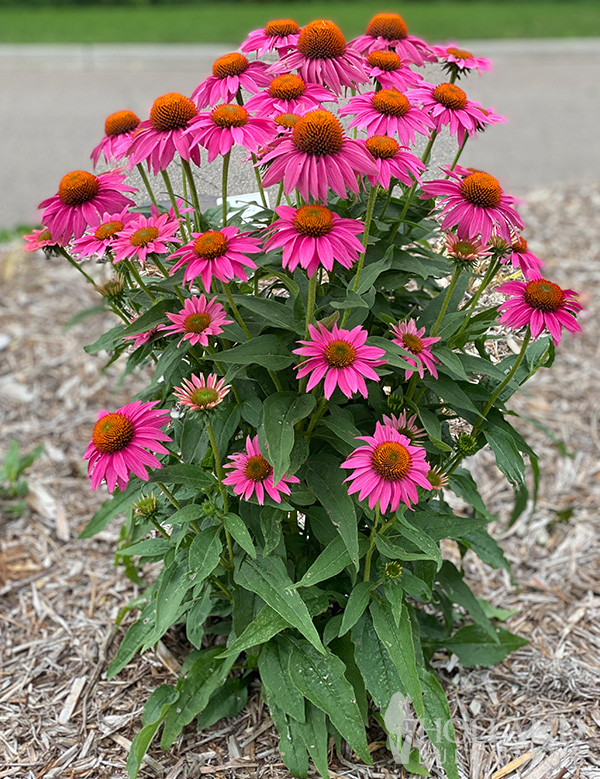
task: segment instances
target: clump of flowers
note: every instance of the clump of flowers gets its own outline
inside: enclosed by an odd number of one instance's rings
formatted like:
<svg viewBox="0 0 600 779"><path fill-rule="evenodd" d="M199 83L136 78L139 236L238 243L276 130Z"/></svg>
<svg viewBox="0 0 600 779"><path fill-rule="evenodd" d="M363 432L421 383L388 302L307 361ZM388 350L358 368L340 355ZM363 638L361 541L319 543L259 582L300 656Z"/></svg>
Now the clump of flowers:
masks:
<svg viewBox="0 0 600 779"><path fill-rule="evenodd" d="M393 695L401 689L411 700L416 718L444 723L430 734L446 776L458 779L451 713L430 658L446 648L465 662L496 662L523 641L485 616L460 569L442 556L441 540L450 536L465 550L502 559L487 525L491 519L469 470L469 459L488 444L523 505L527 502L526 458L532 453L506 412L513 392L553 358L564 332L579 332L577 292L557 285L521 236L524 227L515 198L504 190L501 174L461 166L475 132L492 132L502 117L468 99L467 76L489 70L489 61L453 44L433 46L410 34L408 21L394 13L375 14L361 36L350 42L334 22L319 18L301 28L293 19L277 19L250 33L240 48L216 60L209 75L189 94L160 94L144 118L116 104L91 159L119 166L102 173L71 171L60 180L57 194L41 202L43 225L26 237L26 248L66 260L95 287L99 304L116 316L110 330L86 349L124 364L124 381L134 369L148 380L144 389L119 409L100 412L84 454L92 489L106 489L112 495L82 535L91 535L128 507L119 554L143 550L142 560L162 563L162 572L136 604L141 613L108 669L109 679L120 673L138 649L150 649L173 626L190 640L190 655L180 679L153 692L128 762L128 776L133 779L156 732L167 749L195 717L202 728L219 713L234 714L245 704L248 688L256 678L281 739L281 756L293 776L307 776L310 757L321 776L328 776L329 738L343 739L366 764L373 762L364 726L369 706L382 724ZM229 178L233 150L238 149L258 184L252 209L232 205ZM221 203L202 209L198 185L213 168L222 184ZM447 136L456 148L444 168L431 168L431 150L439 136ZM488 346L508 336L522 345L518 353ZM472 505L456 517L450 492ZM429 84L417 68L438 62ZM409 770L425 772L415 746ZM136 191L126 176L135 168L143 190ZM417 135L426 139L422 154L414 149Z"/></svg>

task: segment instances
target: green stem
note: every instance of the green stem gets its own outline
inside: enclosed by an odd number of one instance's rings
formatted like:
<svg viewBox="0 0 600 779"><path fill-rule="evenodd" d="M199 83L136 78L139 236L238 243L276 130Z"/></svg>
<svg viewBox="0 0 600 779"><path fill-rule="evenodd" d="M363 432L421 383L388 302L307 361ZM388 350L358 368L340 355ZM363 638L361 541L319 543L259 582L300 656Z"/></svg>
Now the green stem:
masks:
<svg viewBox="0 0 600 779"><path fill-rule="evenodd" d="M280 184L280 185L276 202L275 206L275 210L280 204L284 193L284 181L282 180ZM277 218L277 214L274 214L273 221Z"/></svg>
<svg viewBox="0 0 600 779"><path fill-rule="evenodd" d="M197 231L200 231L199 220L201 212L200 208L198 195L190 163L182 158L181 160L182 168L185 173L187 180L189 184L190 192L195 211L195 226Z"/></svg>
<svg viewBox="0 0 600 779"><path fill-rule="evenodd" d="M97 287L96 283L83 269L65 249L59 246L56 246L56 251L73 265L86 279L86 280L96 288Z"/></svg>
<svg viewBox="0 0 600 779"><path fill-rule="evenodd" d="M438 134L437 130L434 129L432 132L423 154L421 160L424 164L428 163L435 140Z"/></svg>
<svg viewBox="0 0 600 779"><path fill-rule="evenodd" d="M222 288L226 295L233 314L237 321L240 326L249 339L252 337L250 332L248 328L244 322L234 301L231 292L229 283L221 282Z"/></svg>
<svg viewBox="0 0 600 779"><path fill-rule="evenodd" d="M227 196L228 178L228 174L231 152L230 150L223 157L222 182L222 211L223 215L222 219L223 227L227 227Z"/></svg>
<svg viewBox="0 0 600 779"><path fill-rule="evenodd" d="M309 438L314 428L326 409L327 401L325 397L322 397L314 412L312 416L305 434L306 438Z"/></svg>
<svg viewBox="0 0 600 779"><path fill-rule="evenodd" d="M380 515L379 503L376 503L376 510L375 519L369 539L369 548L366 555L365 562L365 568L363 581L368 582L370 579L371 562L373 553L375 547L376 533Z"/></svg>
<svg viewBox="0 0 600 779"><path fill-rule="evenodd" d="M153 302L156 300L156 296L151 292L144 282L139 272L135 266L134 261L132 260L128 262L128 267L131 273L141 288Z"/></svg>
<svg viewBox="0 0 600 779"><path fill-rule="evenodd" d="M412 399L418 378L418 371L414 371L410 379L408 387L405 396L406 401L410 401Z"/></svg>
<svg viewBox="0 0 600 779"><path fill-rule="evenodd" d="M136 167L143 182L145 186L151 201L154 206L158 207L158 205L145 170L144 169L142 163L137 163Z"/></svg>
<svg viewBox="0 0 600 779"><path fill-rule="evenodd" d="M455 267L450 283L447 289L445 297L436 321L431 331L431 337L435 336L438 330L448 306L451 297L461 272L461 267Z"/></svg>
<svg viewBox="0 0 600 779"><path fill-rule="evenodd" d="M183 159L181 171L182 175L182 182L183 198L186 203L189 203L188 192L188 186L185 168L183 166ZM185 216L185 221L188 234L191 238L192 229L191 226L191 222L188 211L186 211Z"/></svg>
<svg viewBox="0 0 600 779"><path fill-rule="evenodd" d="M256 155L252 152L251 157L253 162L254 170L259 190L262 203L265 209L268 209L268 204L262 183L261 177L257 165L257 159Z"/></svg>
<svg viewBox="0 0 600 779"><path fill-rule="evenodd" d="M155 528L163 538L168 539L166 540L170 539L170 535L164 530L156 518L151 516L150 519L151 522Z"/></svg>
<svg viewBox="0 0 600 779"><path fill-rule="evenodd" d="M169 273L164 266L156 253L152 253L152 260L153 262L165 278L169 278ZM176 285L173 285L173 290L176 295L181 303L181 304L185 306L185 299L180 291Z"/></svg>
<svg viewBox="0 0 600 779"><path fill-rule="evenodd" d="M169 195L172 205L174 211L179 220L181 217L178 206L177 201L172 185L168 172L162 169L161 174Z"/></svg>
<svg viewBox="0 0 600 779"><path fill-rule="evenodd" d="M359 259L354 283L352 288L355 293L358 287L364 263L373 213L377 197L379 187L377 185L371 188L367 205L362 243L365 250L361 255Z"/></svg>
<svg viewBox="0 0 600 779"><path fill-rule="evenodd" d="M500 259L496 258L491 261L479 287L474 295L464 308L466 309L475 307L483 292L495 275L500 264Z"/></svg>
<svg viewBox="0 0 600 779"><path fill-rule="evenodd" d="M157 485L176 509L179 510L181 509L181 505L165 485L161 482L157 482Z"/></svg>
<svg viewBox="0 0 600 779"><path fill-rule="evenodd" d="M317 283L317 275L315 272L309 280L306 314L305 329L305 338L308 338L309 331L308 326L311 322L315 307Z"/></svg>
<svg viewBox="0 0 600 779"><path fill-rule="evenodd" d="M211 421L207 418L207 430L211 446L213 453L219 486L220 491L223 499L224 508L226 513L228 512L228 498L225 486L222 481L225 477L225 473L221 462Z"/></svg>
<svg viewBox="0 0 600 779"><path fill-rule="evenodd" d="M451 165L450 170L453 171L456 166L465 147L469 136L467 132L465 132L464 138L462 143L459 148L457 153ZM449 173L445 177L447 180L449 177Z"/></svg>

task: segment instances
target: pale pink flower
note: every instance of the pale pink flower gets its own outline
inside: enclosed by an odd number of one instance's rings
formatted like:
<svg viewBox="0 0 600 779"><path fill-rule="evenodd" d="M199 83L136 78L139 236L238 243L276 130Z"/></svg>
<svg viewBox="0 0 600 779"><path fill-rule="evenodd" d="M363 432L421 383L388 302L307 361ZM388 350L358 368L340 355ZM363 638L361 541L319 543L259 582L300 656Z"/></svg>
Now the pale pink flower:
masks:
<svg viewBox="0 0 600 779"><path fill-rule="evenodd" d="M455 71L459 77L465 73L473 69L477 69L480 75L482 70L491 71L491 60L480 57L476 57L466 50L459 47L452 42L445 46L433 46L432 51L438 59L446 63L445 68L450 72Z"/></svg>
<svg viewBox="0 0 600 779"><path fill-rule="evenodd" d="M214 62L211 75L206 78L192 93L191 98L200 110L213 105L222 100L225 104L231 102L241 89L253 94L258 92L269 83L270 77L266 72L266 65L259 61L250 61L243 55L237 52L232 52L219 58Z"/></svg>
<svg viewBox="0 0 600 779"><path fill-rule="evenodd" d="M417 329L415 320L411 319L391 327L393 335L392 341L405 350L410 352L412 356L404 356L405 360L414 366L414 371L406 368L405 377L408 380L416 370L422 380L426 369L436 379L438 375L435 364L441 361L431 353L431 346L440 340L440 337L424 337L425 327Z"/></svg>
<svg viewBox="0 0 600 779"><path fill-rule="evenodd" d="M247 255L261 252L260 239L252 237L250 233L239 233L238 228L230 226L217 230L191 234L192 241L177 250L170 258L177 261L170 271L171 275L177 272L181 267L185 266L184 282L192 282L200 275L205 291L210 291L213 276L226 283L235 278L247 281L247 268L255 270L257 266Z"/></svg>
<svg viewBox="0 0 600 779"><path fill-rule="evenodd" d="M96 489L105 478L109 492L113 492L117 486L122 491L127 486L131 472L143 480L148 481L147 467L160 469L161 463L152 452L168 454L168 450L158 441L171 441L170 437L160 430L169 422L169 411L164 409L156 409L157 401L148 402L134 401L111 413L105 410L99 412L92 439L85 452L83 458L89 460L88 469L92 489Z"/></svg>
<svg viewBox="0 0 600 779"><path fill-rule="evenodd" d="M76 170L66 174L61 181L56 195L41 202L38 208L45 208L42 217L42 223L48 227L56 243L66 245L72 237L77 238L83 235L89 224L100 214L107 212L111 213L130 205L135 204L124 192L137 192L135 188L125 184L125 175L119 170L95 175L85 171Z"/></svg>
<svg viewBox="0 0 600 779"><path fill-rule="evenodd" d="M427 113L423 111L404 94L395 89L383 89L377 92L367 92L350 99L347 105L341 107L338 112L339 116L355 115L348 126L366 130L368 136L379 135L392 135L397 134L401 145L407 145L415 142L415 132L427 136L434 127L434 123Z"/></svg>
<svg viewBox="0 0 600 779"><path fill-rule="evenodd" d="M214 336L221 333L224 325L231 324L232 320L227 319L227 315L225 310L215 297L210 300L203 294L198 297L189 298L185 300L184 307L177 314L166 312L166 316L170 319L173 324L159 326L160 330L168 334L183 333L178 346L184 341L190 341L191 345L198 344L205 346L209 345L209 336Z"/></svg>
<svg viewBox="0 0 600 779"><path fill-rule="evenodd" d="M153 253L160 254L170 252L173 244L177 244L182 241L176 234L180 228L180 222L168 212L161 212L152 204L150 218L140 214L133 217L119 233L111 247L114 254L113 262L116 263L123 260L136 258L140 263L144 263L149 255Z"/></svg>
<svg viewBox="0 0 600 779"><path fill-rule="evenodd" d="M298 75L286 73L272 79L267 90L259 93L250 98L245 104L246 110L270 116L293 113L303 114L310 110L320 106L324 102L337 102L337 97L329 90L317 84L307 83Z"/></svg>
<svg viewBox="0 0 600 779"><path fill-rule="evenodd" d="M338 95L342 93L343 87L356 88L357 85L368 81L368 75L365 69L363 60L359 53L346 43L344 36L337 25L327 20L315 20L306 25L301 32L296 47L268 69L272 73L282 73L298 70L299 75L306 81L326 86Z"/></svg>
<svg viewBox="0 0 600 779"><path fill-rule="evenodd" d="M58 243L52 236L48 228L43 227L40 229L33 229L32 234L22 236L25 242L24 249L31 252L42 249L48 246L54 246Z"/></svg>
<svg viewBox="0 0 600 779"><path fill-rule="evenodd" d="M166 170L177 152L186 161L191 161L199 167L201 162L200 151L195 142L185 134L190 122L197 114L196 107L190 99L178 93L168 93L156 99L150 112L150 119L141 123L134 134L127 153L130 170L136 165L145 161L156 176L160 171Z"/></svg>
<svg viewBox="0 0 600 779"><path fill-rule="evenodd" d="M330 332L321 322L316 326L308 325L311 341L300 341L301 347L292 352L308 358L296 367L298 380L310 374L306 389L309 393L325 376L324 387L325 398L329 399L337 386L348 399L358 391L366 398L368 394L365 378L377 381L381 380L374 368L387 363L383 358L385 350L378 347L366 346L368 331L359 326L349 330L338 328L336 323Z"/></svg>
<svg viewBox="0 0 600 779"><path fill-rule="evenodd" d="M275 232L265 244L265 250L283 247L283 267L293 272L298 265L306 270L308 276L312 277L319 267L323 267L328 271L332 271L335 260L346 268L350 268L364 250L363 244L355 237L364 231L364 224L359 220L343 218L325 206L314 204L307 204L298 209L288 206L280 206L275 210L280 218L272 223L269 229Z"/></svg>
<svg viewBox="0 0 600 779"><path fill-rule="evenodd" d="M393 428L398 432L410 439L412 444L418 439L426 436L426 432L423 428L419 428L415 423L418 415L414 414L408 417L408 413L405 409L399 416L391 415L390 416L384 415L382 418L382 424Z"/></svg>
<svg viewBox="0 0 600 779"><path fill-rule="evenodd" d="M361 142L346 136L338 119L326 110L317 109L308 113L297 121L290 135L282 137L275 147L261 159L261 164L270 163L263 177L263 186L270 186L283 180L285 193L289 195L296 187L306 201L309 197L326 202L329 187L341 198L347 198L347 190L358 193L357 174L377 175L377 167Z"/></svg>
<svg viewBox="0 0 600 779"><path fill-rule="evenodd" d="M574 333L582 330L576 319L576 314L582 309L582 305L576 300L577 294L573 289L563 289L558 285L542 278L529 281L508 281L498 287L498 292L513 296L499 306L498 310L503 312L498 321L508 327L517 329L529 325L534 340L546 329L550 332L555 346L560 342L563 327Z"/></svg>
<svg viewBox="0 0 600 779"><path fill-rule="evenodd" d="M366 56L367 71L372 79L376 79L383 89L393 89L403 92L408 89L418 86L423 80L422 76L411 69L409 65L402 61L399 55L392 51L386 50L374 50Z"/></svg>
<svg viewBox="0 0 600 779"><path fill-rule="evenodd" d="M246 451L229 455L230 463L226 463L224 467L232 470L223 480L224 484L232 486L235 494L247 501L254 493L259 504L263 506L265 498L265 491L276 503L281 503L282 495L290 495L289 483L299 483L299 478L285 474L275 485L273 478L273 468L260 451L258 443L258 435L253 438L246 436Z"/></svg>
<svg viewBox="0 0 600 779"><path fill-rule="evenodd" d="M445 248L446 252L452 260L460 264L473 264L491 256L492 251L491 247L476 238L468 240L459 238L457 235L451 232L444 233Z"/></svg>
<svg viewBox="0 0 600 779"><path fill-rule="evenodd" d="M217 106L209 113L203 113L191 122L187 132L188 138L193 140L194 144L198 143L208 149L208 163L212 162L219 155L223 156L229 152L234 145L243 147L252 152L256 152L273 138L276 132L276 128L272 119L264 117L254 117L242 106L227 103Z"/></svg>
<svg viewBox="0 0 600 779"><path fill-rule="evenodd" d="M470 136L474 135L487 124L491 124L497 121L504 121L504 118L494 115L495 121L484 111L479 103L468 99L465 92L455 84L449 83L444 83L437 85L425 83L410 93L411 97L419 101L423 108L434 121L436 131L440 133L444 126L448 126L450 135L456 135L459 144L462 144L466 133Z"/></svg>
<svg viewBox="0 0 600 779"><path fill-rule="evenodd" d="M378 422L373 436L359 436L367 443L352 452L346 461L341 464L342 468L354 469L345 480L353 482L348 490L349 494L359 493L358 500L368 499L368 505L372 510L378 503L382 512L386 512L389 506L391 512L397 511L401 501L410 507L418 501L417 486L431 491L432 486L427 477L430 467L426 460L426 453L424 447L412 445L410 439L393 428Z"/></svg>
<svg viewBox="0 0 600 779"><path fill-rule="evenodd" d="M427 477L431 485L431 490L440 491L447 487L449 482L449 477L439 466L435 466L428 471Z"/></svg>
<svg viewBox="0 0 600 779"><path fill-rule="evenodd" d="M296 46L301 29L295 21L290 19L281 19L268 22L264 29L260 29L254 30L249 33L247 38L240 46L240 50L245 53L256 51L258 58L266 53L275 50L282 56L287 50Z"/></svg>
<svg viewBox="0 0 600 779"><path fill-rule="evenodd" d="M482 171L471 172L458 167L453 171L445 169L450 179L439 179L423 184L423 197L440 197L442 204L440 215L442 219L441 227L444 230L457 226L457 233L460 238L474 238L480 235L483 242L488 242L494 230L507 241L511 241L511 233L523 228L523 222L512 206L515 202L515 198L505 194L497 180L492 176Z"/></svg>
<svg viewBox="0 0 600 779"><path fill-rule="evenodd" d="M364 141L366 148L373 159L378 169L378 175L366 175L372 186L379 185L385 189L389 189L392 177L408 186L412 186L415 181L421 182L420 174L426 169L426 165L406 147L401 147L395 139L384 135L382 136L375 135Z"/></svg>
<svg viewBox="0 0 600 779"><path fill-rule="evenodd" d="M541 278L540 268L544 265L543 261L540 259L529 250L527 242L522 236L514 236L509 252L502 258L501 262L506 263L511 262L514 268L520 268L524 276L528 279L532 279Z"/></svg>
<svg viewBox="0 0 600 779"><path fill-rule="evenodd" d="M144 332L133 335L125 336L124 335L123 340L129 340L133 341L132 346L135 349L149 342L160 330L160 325L156 325L149 330Z"/></svg>
<svg viewBox="0 0 600 779"><path fill-rule="evenodd" d="M222 402L231 389L231 385L225 385L225 378L220 378L214 374L209 374L206 379L203 374L192 374L190 379L183 379L182 387L174 387L174 393L180 403L198 411L210 410Z"/></svg>
<svg viewBox="0 0 600 779"><path fill-rule="evenodd" d="M105 121L105 135L90 155L96 168L100 157L103 153L106 162L117 161L126 156L131 142L132 137L140 123L139 117L131 111L125 110L111 114Z"/></svg>
<svg viewBox="0 0 600 779"><path fill-rule="evenodd" d="M391 49L397 53L402 59L420 66L427 62L435 61L436 57L427 43L419 38L409 35L405 21L396 13L381 13L374 16L368 26L365 34L353 40L350 44L364 55L373 51Z"/></svg>
<svg viewBox="0 0 600 779"><path fill-rule="evenodd" d="M124 228L136 215L130 212L127 206L122 211L115 213L106 213L97 216L90 224L88 230L84 235L73 242L73 253L79 256L86 257L98 256L103 257L108 249L112 247L113 243Z"/></svg>

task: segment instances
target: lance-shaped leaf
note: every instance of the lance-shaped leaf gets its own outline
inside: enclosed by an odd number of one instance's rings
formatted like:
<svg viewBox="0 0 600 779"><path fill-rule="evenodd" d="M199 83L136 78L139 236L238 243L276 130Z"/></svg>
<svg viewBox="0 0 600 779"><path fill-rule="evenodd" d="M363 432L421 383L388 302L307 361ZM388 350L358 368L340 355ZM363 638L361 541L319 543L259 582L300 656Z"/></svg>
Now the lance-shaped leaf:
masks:
<svg viewBox="0 0 600 779"><path fill-rule="evenodd" d="M205 354L205 359L214 359L226 365L247 365L258 364L265 368L276 371L285 369L294 362L295 358L281 341L273 335L261 335L245 343L227 350L220 351L214 354Z"/></svg>
<svg viewBox="0 0 600 779"><path fill-rule="evenodd" d="M104 502L81 533L80 538L89 538L103 530L116 515L123 513L136 501L142 491L142 483L138 478L134 478L129 483L126 489L122 492L116 489L112 497Z"/></svg>
<svg viewBox="0 0 600 779"><path fill-rule="evenodd" d="M337 535L319 555L306 572L300 581L293 586L298 587L307 587L328 579L338 574L348 566L353 564L343 539Z"/></svg>
<svg viewBox="0 0 600 779"><path fill-rule="evenodd" d="M211 574L220 561L220 556L223 546L220 536L222 528L222 525L207 528L195 536L189 548L189 567L191 571L195 575L193 583L197 584Z"/></svg>
<svg viewBox="0 0 600 779"><path fill-rule="evenodd" d="M275 483L279 482L289 468L290 462L290 457L294 444L294 425L299 421L307 417L313 410L316 402L313 394L306 394L299 396L293 392L278 392L267 397L264 403L263 418L264 432L268 448L267 456L273 467L273 479Z"/></svg>
<svg viewBox="0 0 600 779"><path fill-rule="evenodd" d="M447 699L440 683L436 677L425 669L420 668L420 678L424 694L423 699L425 711L424 727L433 744L438 748L442 764L445 770L448 779L459 779L459 775L456 762L456 755L455 732L451 718Z"/></svg>
<svg viewBox="0 0 600 779"><path fill-rule="evenodd" d="M300 779L307 777L309 767L307 750L298 728L298 723L281 709L276 704L272 699L268 697L267 703L272 718L280 737L279 750L283 761L293 777Z"/></svg>
<svg viewBox="0 0 600 779"><path fill-rule="evenodd" d="M454 565L450 561L445 560L437 575L437 579L448 596L453 602L463 607L470 615L488 634L494 642L498 643L499 641L494 627L484 612L479 602Z"/></svg>
<svg viewBox="0 0 600 779"><path fill-rule="evenodd" d="M126 767L129 779L135 779L138 774L142 761L158 729L173 705L179 699L179 692L169 685L163 684L152 692L145 705L142 717L142 728L133 740Z"/></svg>
<svg viewBox="0 0 600 779"><path fill-rule="evenodd" d="M250 647L263 644L267 642L274 636L286 628L291 626L289 622L273 609L266 604L261 610L256 617L220 656L221 657L236 656Z"/></svg>
<svg viewBox="0 0 600 779"><path fill-rule="evenodd" d="M305 711L304 698L292 681L289 673L290 655L293 648L289 642L275 638L263 646L258 659L258 666L261 680L268 692L270 698L289 716L300 722L305 721Z"/></svg>
<svg viewBox="0 0 600 779"><path fill-rule="evenodd" d="M366 686L376 706L383 710L387 708L393 695L399 691L405 693L405 687L387 649L383 645L375 631L370 613L366 612L352 630L352 636L355 646L355 661L363 677Z"/></svg>

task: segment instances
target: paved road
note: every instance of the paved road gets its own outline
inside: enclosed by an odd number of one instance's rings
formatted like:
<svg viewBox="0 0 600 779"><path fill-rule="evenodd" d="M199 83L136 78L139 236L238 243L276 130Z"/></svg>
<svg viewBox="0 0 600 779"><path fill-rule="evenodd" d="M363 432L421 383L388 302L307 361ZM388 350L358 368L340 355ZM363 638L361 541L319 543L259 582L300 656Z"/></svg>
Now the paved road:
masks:
<svg viewBox="0 0 600 779"><path fill-rule="evenodd" d="M232 49L227 46L142 46L74 45L52 46L0 45L0 228L37 222L37 203L55 193L62 174L74 169L89 169L89 153L102 136L105 116L126 107L145 118L155 97L171 90L187 94L209 73L214 58ZM519 193L532 187L599 179L600 169L597 136L600 120L600 39L524 41L465 41L460 44L479 55L493 59L493 72L461 82L470 96L509 118L507 124L494 126L467 146L462 162L497 175L507 191ZM217 170L213 181L205 168L201 174L203 191L211 196L218 193ZM240 191L252 189L252 180L234 169L234 187Z"/></svg>

